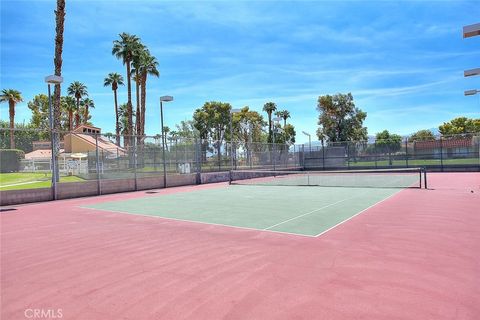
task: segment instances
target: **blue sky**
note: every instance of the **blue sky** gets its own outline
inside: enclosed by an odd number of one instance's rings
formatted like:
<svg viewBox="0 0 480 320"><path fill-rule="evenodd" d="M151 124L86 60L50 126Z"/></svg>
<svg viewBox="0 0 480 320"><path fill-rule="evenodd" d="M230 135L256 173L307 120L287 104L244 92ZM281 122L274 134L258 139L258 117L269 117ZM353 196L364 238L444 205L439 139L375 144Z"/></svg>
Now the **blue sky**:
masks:
<svg viewBox="0 0 480 320"><path fill-rule="evenodd" d="M367 112L366 124L370 135L385 129L401 134L409 134L419 129L432 128L457 116L480 117L480 96L464 97L462 92L467 89L480 89L480 78L463 78L463 70L480 67L480 36L462 40L462 26L479 22L480 10L477 1L350 1L342 2L312 1L308 2L228 1L202 2L168 1L67 1L63 61L63 74L66 85L77 80L85 83L96 107L92 112L92 122L106 132L114 132L113 96L110 88L103 88L103 79L110 72L126 73L123 64L111 55L112 43L122 31L138 35L160 62L160 78L149 78L148 85L146 132L153 135L159 131L159 96L169 94L176 100L166 106L165 115L166 124L172 127L181 120L190 119L194 110L210 100L229 102L236 108L247 105L260 112L265 101L275 101L279 108L291 111L291 123L297 128L297 143L306 140L301 131L315 132L317 127L316 103L319 95L351 92L358 107ZM1 1L1 87L20 90L26 100L17 107L16 120L28 122L31 116L26 103L39 93L45 93L44 77L53 73L55 1ZM119 89L119 102L126 102L126 87ZM8 119L8 106L1 104L1 119Z"/></svg>

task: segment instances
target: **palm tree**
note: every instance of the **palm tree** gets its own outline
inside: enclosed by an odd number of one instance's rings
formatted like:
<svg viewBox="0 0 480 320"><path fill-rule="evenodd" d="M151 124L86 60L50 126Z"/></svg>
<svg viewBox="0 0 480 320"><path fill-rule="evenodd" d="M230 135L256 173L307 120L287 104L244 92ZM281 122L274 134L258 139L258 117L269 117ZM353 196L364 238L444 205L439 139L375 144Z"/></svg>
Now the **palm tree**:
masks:
<svg viewBox="0 0 480 320"><path fill-rule="evenodd" d="M137 68L136 70L136 68L132 70L132 81L133 79L135 83L136 103L136 110L135 115L136 113L135 127L134 134L138 135L137 136L137 141L141 141L140 132L141 128L140 123L142 115L141 116L140 103L140 82L141 84L140 75Z"/></svg>
<svg viewBox="0 0 480 320"><path fill-rule="evenodd" d="M69 131L73 131L73 115L74 113L77 109L76 105L75 100L73 97L69 96L64 96L66 97L62 97L62 109L68 112L68 122L69 126L68 127Z"/></svg>
<svg viewBox="0 0 480 320"><path fill-rule="evenodd" d="M113 44L112 55L115 55L119 60L120 58L125 66L126 64L127 91L127 123L126 134L129 135L133 133L133 117L132 110L131 87L131 64L134 56L140 43L140 39L136 36L125 32L120 34L119 33L120 40L115 40Z"/></svg>
<svg viewBox="0 0 480 320"><path fill-rule="evenodd" d="M10 129L10 148L13 149L15 148L14 132L14 128L15 106L18 103L23 101L23 99L20 92L16 90L12 89L4 89L3 91L2 89L2 94L0 96L0 102L8 102L9 106Z"/></svg>
<svg viewBox="0 0 480 320"><path fill-rule="evenodd" d="M275 112L275 114L278 118L279 117L283 118L284 122L284 128L286 125L286 121L289 117L290 119L290 115L289 111L285 110L281 110L283 111L279 111Z"/></svg>
<svg viewBox="0 0 480 320"><path fill-rule="evenodd" d="M163 129L164 134L163 138L163 142L162 142L165 146L166 150L168 151L167 137L169 132L170 132L170 128L168 126L164 126Z"/></svg>
<svg viewBox="0 0 480 320"><path fill-rule="evenodd" d="M159 77L159 72L157 68L158 62L156 58L150 54L148 50L145 50L141 56L140 60L141 82L141 119L140 123L142 137L145 133L145 125L146 103L146 88L147 76L150 75L154 76Z"/></svg>
<svg viewBox="0 0 480 320"><path fill-rule="evenodd" d="M268 124L269 128L268 135L268 142L272 143L272 114L276 109L276 104L273 102L268 102L264 104L263 111L267 112L268 116Z"/></svg>
<svg viewBox="0 0 480 320"><path fill-rule="evenodd" d="M117 90L119 85L124 85L123 78L120 74L116 73L109 73L107 77L104 80L104 86L111 86L112 90L114 93L115 114L116 120L116 143L119 147L120 143L120 133L119 114L118 107L117 94Z"/></svg>
<svg viewBox="0 0 480 320"><path fill-rule="evenodd" d="M77 104L77 109L75 117L76 121L76 126L80 125L80 101L82 97L87 96L88 96L87 87L82 83L78 81L74 81L76 82L71 83L69 87L67 89L67 93L71 96L75 97Z"/></svg>
<svg viewBox="0 0 480 320"><path fill-rule="evenodd" d="M62 63L63 41L64 26L65 16L65 0L57 0L57 7L55 11L56 23L55 50L54 62L55 70L54 74L57 76L61 76ZM60 84L56 84L54 88L54 127L60 130L61 112L61 105L60 101L61 93L61 88ZM59 146L55 146L56 152L59 148Z"/></svg>
<svg viewBox="0 0 480 320"><path fill-rule="evenodd" d="M94 101L88 98L84 98L82 102L82 106L84 107L84 123L88 123L87 122L89 118L89 108L95 108Z"/></svg>

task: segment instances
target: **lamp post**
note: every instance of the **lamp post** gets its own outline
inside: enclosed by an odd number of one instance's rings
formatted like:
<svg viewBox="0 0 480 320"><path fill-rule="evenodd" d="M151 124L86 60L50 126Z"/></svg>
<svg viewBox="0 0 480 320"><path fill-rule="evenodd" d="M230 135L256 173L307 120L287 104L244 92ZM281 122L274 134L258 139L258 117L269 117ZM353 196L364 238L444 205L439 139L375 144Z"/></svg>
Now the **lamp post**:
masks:
<svg viewBox="0 0 480 320"><path fill-rule="evenodd" d="M309 154L311 154L311 135L308 133L304 131L302 131L303 134L307 136L308 136L309 140Z"/></svg>
<svg viewBox="0 0 480 320"><path fill-rule="evenodd" d="M48 85L48 90L49 112L49 123L51 135L51 155L52 167L51 165L52 171L52 185L53 199L56 200L57 198L57 182L59 182L59 177L58 170L56 162L56 134L54 130L54 115L52 106L51 95L51 84L57 85L63 83L63 77L55 75L51 75L46 77L45 76L45 81Z"/></svg>
<svg viewBox="0 0 480 320"><path fill-rule="evenodd" d="M171 96L161 96L160 99L160 104L161 120L162 150L163 171L163 175L164 187L165 189L167 187L166 178L166 167L165 148L165 142L166 140L164 135L163 114L163 102L169 102L173 101L173 97Z"/></svg>
<svg viewBox="0 0 480 320"><path fill-rule="evenodd" d="M241 112L241 109L231 109L230 114L230 148L231 166L231 170L234 170L234 166L233 145L233 114L236 113Z"/></svg>

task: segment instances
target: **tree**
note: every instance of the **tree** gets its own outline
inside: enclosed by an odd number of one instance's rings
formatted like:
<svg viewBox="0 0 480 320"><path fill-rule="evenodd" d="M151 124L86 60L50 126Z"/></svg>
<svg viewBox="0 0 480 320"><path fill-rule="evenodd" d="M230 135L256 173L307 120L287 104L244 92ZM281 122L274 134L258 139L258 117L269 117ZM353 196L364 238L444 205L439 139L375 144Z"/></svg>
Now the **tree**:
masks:
<svg viewBox="0 0 480 320"><path fill-rule="evenodd" d="M264 104L263 111L265 111L267 113L268 117L268 128L269 126L268 133L268 142L271 143L272 141L272 114L276 109L276 104L272 102L268 102Z"/></svg>
<svg viewBox="0 0 480 320"><path fill-rule="evenodd" d="M81 124L80 121L80 101L84 96L88 96L87 87L82 83L78 81L74 81L76 82L71 83L67 89L67 93L71 96L75 97L76 101L77 108L76 109L75 119L76 121L75 126L79 126Z"/></svg>
<svg viewBox="0 0 480 320"><path fill-rule="evenodd" d="M55 11L56 23L55 49L54 64L55 69L54 74L57 76L61 76L62 63L63 41L64 26L65 16L65 0L57 0L57 7ZM61 95L61 84L56 84L54 88L54 99L53 103L54 109L54 128L60 129L61 123L61 105L60 101ZM60 146L59 145L56 145L54 149L57 154Z"/></svg>
<svg viewBox="0 0 480 320"><path fill-rule="evenodd" d="M115 117L116 143L119 147L120 143L120 133L119 114L117 96L117 90L119 85L124 85L123 78L120 74L116 73L109 73L107 77L104 80L104 86L111 86L112 90L114 94L114 99Z"/></svg>
<svg viewBox="0 0 480 320"><path fill-rule="evenodd" d="M279 111L275 112L275 115L278 117L283 118L284 122L284 128L286 125L286 121L289 117L290 119L290 112L286 110L281 110L283 111Z"/></svg>
<svg viewBox="0 0 480 320"><path fill-rule="evenodd" d="M476 133L480 132L480 118L476 119L463 117L460 117L453 119L449 122L445 122L444 124L439 126L439 130L441 134L445 136L450 135L456 135L469 136L468 133Z"/></svg>
<svg viewBox="0 0 480 320"><path fill-rule="evenodd" d="M435 137L431 130L420 130L416 132L409 137L409 141L424 141L435 140Z"/></svg>
<svg viewBox="0 0 480 320"><path fill-rule="evenodd" d="M76 105L75 100L72 96L61 97L61 101L62 109L65 110L68 114L68 131L72 131L73 129L73 119L74 113L77 109Z"/></svg>
<svg viewBox="0 0 480 320"><path fill-rule="evenodd" d="M163 132L164 134L162 143L166 146L166 150L168 151L167 137L169 132L170 132L170 128L168 126L164 126L163 128Z"/></svg>
<svg viewBox="0 0 480 320"><path fill-rule="evenodd" d="M195 133L196 129L194 123L194 121L190 120L185 120L180 122L181 123L176 125L177 136L181 138L195 138Z"/></svg>
<svg viewBox="0 0 480 320"><path fill-rule="evenodd" d="M141 84L141 119L140 123L141 133L142 137L145 133L145 125L146 103L146 88L147 76L150 75L157 77L159 77L159 72L157 68L158 66L158 62L154 56L150 55L149 51L145 50L140 57L140 63L139 67L141 78L140 76Z"/></svg>
<svg viewBox="0 0 480 320"><path fill-rule="evenodd" d="M392 134L387 130L382 131L376 134L376 140L375 144L377 150L383 153L387 153L389 157L389 165L392 165L392 159L391 155L396 152L400 150L401 148L402 137L396 134Z"/></svg>
<svg viewBox="0 0 480 320"><path fill-rule="evenodd" d="M89 112L89 108L95 108L94 101L88 98L86 98L82 100L82 106L84 109L84 116L83 123L87 123L90 117Z"/></svg>
<svg viewBox="0 0 480 320"><path fill-rule="evenodd" d="M317 131L317 135L320 140L328 139L328 140L333 142L342 141L359 141L367 139L367 128L362 126L367 114L367 113L356 107L351 93L345 94L339 94L333 95L319 96L318 101L317 109L320 113L318 123L319 127Z"/></svg>
<svg viewBox="0 0 480 320"><path fill-rule="evenodd" d="M221 160L221 146L225 137L226 130L229 126L230 122L230 113L232 108L230 104L221 102L211 101L204 104L202 108L196 110L194 114L194 126L200 133L201 138L204 139L208 138L208 134L214 140L214 144L217 150L218 161L220 166Z"/></svg>
<svg viewBox="0 0 480 320"><path fill-rule="evenodd" d="M230 140L237 140L242 144L246 151L247 157L247 163L249 163L252 156L252 150L255 150L255 144L252 142L257 142L261 141L262 135L262 127L266 124L263 119L262 115L255 111L251 111L247 105L241 109L241 111L232 115L233 130L234 138L229 137Z"/></svg>
<svg viewBox="0 0 480 320"><path fill-rule="evenodd" d="M12 89L3 89L1 94L0 97L0 102L8 102L9 106L10 131L10 147L11 149L15 149L15 144L14 133L15 125L14 121L15 115L15 108L16 104L23 101L23 99L20 92L16 90Z"/></svg>
<svg viewBox="0 0 480 320"><path fill-rule="evenodd" d="M43 133L35 129L32 124L14 123L15 128L20 129L16 133L14 137L15 141L15 148L23 151L26 153L33 151L33 146L32 142L42 139L41 134ZM0 130L1 134L0 139L0 149L7 149L11 147L9 141L11 137L11 130ZM0 129L5 129L10 128L10 122L0 120Z"/></svg>
<svg viewBox="0 0 480 320"><path fill-rule="evenodd" d="M120 40L115 40L113 44L112 53L117 58L122 60L123 63L126 67L127 89L127 123L126 134L129 135L133 134L133 115L131 93L131 64L140 44L140 40L137 36L129 34L130 33L123 33L119 34Z"/></svg>
<svg viewBox="0 0 480 320"><path fill-rule="evenodd" d="M43 129L47 130L49 127L48 117L49 111L49 105L48 96L44 94L40 94L35 96L32 100L27 103L27 107L31 110L32 114L32 118L31 118L30 122L34 128L39 129Z"/></svg>

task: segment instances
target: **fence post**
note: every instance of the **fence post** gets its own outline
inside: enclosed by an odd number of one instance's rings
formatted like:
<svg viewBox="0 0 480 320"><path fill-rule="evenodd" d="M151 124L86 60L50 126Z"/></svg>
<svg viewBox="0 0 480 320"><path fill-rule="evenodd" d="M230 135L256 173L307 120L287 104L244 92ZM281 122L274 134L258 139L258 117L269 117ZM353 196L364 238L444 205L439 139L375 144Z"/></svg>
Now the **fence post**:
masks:
<svg viewBox="0 0 480 320"><path fill-rule="evenodd" d="M293 146L293 153L294 163L294 167L297 168L297 163L296 159L297 161L296 156L296 152L295 143Z"/></svg>
<svg viewBox="0 0 480 320"><path fill-rule="evenodd" d="M323 138L321 142L322 148L322 169L325 170L325 150L324 141Z"/></svg>
<svg viewBox="0 0 480 320"><path fill-rule="evenodd" d="M196 176L196 184L201 184L201 170L202 158L201 160L202 154L201 155L202 150L201 146L202 142L202 139L199 139L195 138L194 141L195 158Z"/></svg>
<svg viewBox="0 0 480 320"><path fill-rule="evenodd" d="M378 158L377 149L376 140L374 143L374 156L375 166L376 170L378 167L378 163L377 165Z"/></svg>
<svg viewBox="0 0 480 320"><path fill-rule="evenodd" d="M405 139L405 155L406 165L407 169L409 167L408 158L408 139Z"/></svg>
<svg viewBox="0 0 480 320"><path fill-rule="evenodd" d="M100 178L101 180L100 170L100 166L98 142L98 135L99 134L95 133L95 143L96 149L95 147L96 157L96 163L97 181L97 194L100 195L101 195L101 185Z"/></svg>
<svg viewBox="0 0 480 320"><path fill-rule="evenodd" d="M349 142L345 142L347 143L346 153L347 159L347 168L350 169L350 155L349 157L350 149L350 144Z"/></svg>
<svg viewBox="0 0 480 320"><path fill-rule="evenodd" d="M444 171L443 160L443 147L442 136L440 136L440 159L441 169L442 173Z"/></svg>
<svg viewBox="0 0 480 320"><path fill-rule="evenodd" d="M134 160L133 158L134 172L134 190L137 191L137 153L137 145L135 137L134 136L131 140L133 144L133 153L132 153Z"/></svg>

